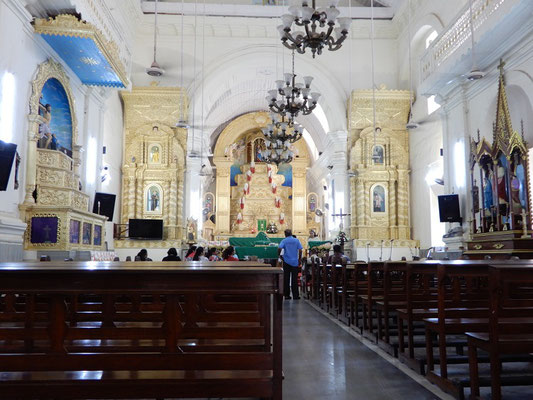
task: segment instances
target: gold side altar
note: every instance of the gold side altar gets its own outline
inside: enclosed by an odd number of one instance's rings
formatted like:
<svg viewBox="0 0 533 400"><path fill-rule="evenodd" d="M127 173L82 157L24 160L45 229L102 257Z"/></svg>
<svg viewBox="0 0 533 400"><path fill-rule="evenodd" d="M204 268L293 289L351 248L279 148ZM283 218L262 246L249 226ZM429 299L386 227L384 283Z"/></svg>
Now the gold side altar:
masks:
<svg viewBox="0 0 533 400"><path fill-rule="evenodd" d="M416 248L419 242L411 240L411 232L409 210L409 139L405 125L408 119L410 107L410 92L382 88L375 91L376 103L376 132L374 132L373 99L372 90L360 90L352 92L349 108L349 137L351 181L351 219L350 236L355 239L355 247L365 247L369 242L371 247L379 246L383 240L394 240L394 247Z"/></svg>
<svg viewBox="0 0 533 400"><path fill-rule="evenodd" d="M187 129L176 128L176 123L187 114L187 97L185 91L179 88L151 86L153 87L134 87L131 92L122 91L121 95L124 102L124 153L121 219L122 224L127 224L129 219L163 219L165 240L157 243L157 247L179 247L185 238L183 214L183 192L186 155ZM118 240L114 242L116 248L141 247L147 244L141 241ZM154 243L149 243L149 247L154 247Z"/></svg>

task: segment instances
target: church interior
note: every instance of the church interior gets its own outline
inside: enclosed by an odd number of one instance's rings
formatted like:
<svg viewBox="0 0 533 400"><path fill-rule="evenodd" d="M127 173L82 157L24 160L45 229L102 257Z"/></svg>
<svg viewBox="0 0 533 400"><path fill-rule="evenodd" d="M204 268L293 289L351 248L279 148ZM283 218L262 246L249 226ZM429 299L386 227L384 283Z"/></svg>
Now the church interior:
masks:
<svg viewBox="0 0 533 400"><path fill-rule="evenodd" d="M531 172L533 151L533 0L0 0L0 344L0 398L125 398L179 398L530 399L533 376L533 245Z"/></svg>

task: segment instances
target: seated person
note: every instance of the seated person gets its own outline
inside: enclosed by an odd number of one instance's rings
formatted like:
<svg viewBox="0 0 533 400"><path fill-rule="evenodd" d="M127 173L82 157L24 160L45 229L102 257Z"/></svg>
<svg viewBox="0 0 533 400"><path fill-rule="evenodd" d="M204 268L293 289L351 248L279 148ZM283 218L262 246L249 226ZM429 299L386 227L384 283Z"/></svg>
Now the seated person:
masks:
<svg viewBox="0 0 533 400"><path fill-rule="evenodd" d="M225 261L239 261L238 257L235 256L235 251L233 246L228 246L224 251L222 254L222 259Z"/></svg>
<svg viewBox="0 0 533 400"><path fill-rule="evenodd" d="M139 253L135 256L135 261L152 261L152 259L148 258L148 254L146 249L141 249Z"/></svg>
<svg viewBox="0 0 533 400"><path fill-rule="evenodd" d="M328 264L345 262L346 263L350 262L349 258L342 253L340 245L334 245L333 248L333 254L329 256L327 262Z"/></svg>
<svg viewBox="0 0 533 400"><path fill-rule="evenodd" d="M188 250L185 256L185 261L193 261L194 256L197 248L196 246L191 246Z"/></svg>
<svg viewBox="0 0 533 400"><path fill-rule="evenodd" d="M221 259L218 254L218 249L213 247L208 250L207 257L209 260L210 261L221 261Z"/></svg>
<svg viewBox="0 0 533 400"><path fill-rule="evenodd" d="M167 253L167 256L162 259L162 261L181 261L181 259L177 254L177 250L174 248L170 248Z"/></svg>
<svg viewBox="0 0 533 400"><path fill-rule="evenodd" d="M195 253L194 254L193 261L209 261L207 257L204 256L204 248L200 246L200 247L197 248Z"/></svg>

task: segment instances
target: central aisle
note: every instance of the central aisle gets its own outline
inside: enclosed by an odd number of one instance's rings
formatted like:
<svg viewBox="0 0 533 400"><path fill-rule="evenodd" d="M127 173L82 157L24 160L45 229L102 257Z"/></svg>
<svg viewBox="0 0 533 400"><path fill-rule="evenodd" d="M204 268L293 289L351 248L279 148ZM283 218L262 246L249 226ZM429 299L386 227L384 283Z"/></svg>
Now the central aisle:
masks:
<svg viewBox="0 0 533 400"><path fill-rule="evenodd" d="M439 399L437 397L369 349L341 328L315 310L303 300L286 300L284 304L283 339L283 398L293 400L335 399L366 400Z"/></svg>

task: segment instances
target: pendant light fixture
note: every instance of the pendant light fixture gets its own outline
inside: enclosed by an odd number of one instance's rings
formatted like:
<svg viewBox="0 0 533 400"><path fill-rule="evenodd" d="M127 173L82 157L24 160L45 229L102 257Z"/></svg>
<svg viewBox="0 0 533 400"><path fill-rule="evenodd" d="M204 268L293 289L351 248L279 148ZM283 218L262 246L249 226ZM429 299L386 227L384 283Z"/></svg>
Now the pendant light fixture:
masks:
<svg viewBox="0 0 533 400"><path fill-rule="evenodd" d="M413 121L412 120L412 113L414 101L413 89L412 84L412 66L411 43L411 0L408 0L408 56L409 78L410 103L409 116L408 121L406 125L406 130L413 130L418 128L419 124Z"/></svg>
<svg viewBox="0 0 533 400"><path fill-rule="evenodd" d="M150 67L146 69L146 73L151 76L154 77L159 77L163 75L164 74L164 70L160 67L156 60L157 50L157 20L158 14L157 10L158 0L155 0L155 10L154 15L155 13L154 30L154 44L153 57L153 61Z"/></svg>
<svg viewBox="0 0 533 400"><path fill-rule="evenodd" d="M465 75L468 80L473 81L481 79L485 76L485 72L480 70L477 65L475 53L474 27L473 24L473 9L472 0L469 0L470 27L471 35L471 48L472 64L472 68L470 72Z"/></svg>
<svg viewBox="0 0 533 400"><path fill-rule="evenodd" d="M293 121L299 114L308 115L316 108L318 100L322 94L315 92L311 92L311 84L314 78L310 76L303 77L304 83L296 83L296 77L294 65L294 60L295 54L293 49L292 54L292 73L284 73L284 80L276 80L277 89L270 90L266 99L269 103L269 107L272 112L277 113Z"/></svg>
<svg viewBox="0 0 533 400"><path fill-rule="evenodd" d="M351 18L338 18L340 11L336 7L340 0L329 0L329 8L318 9L316 5L316 0L312 0L311 7L309 6L310 0L301 1L301 6L293 6L289 7L289 14L284 14L281 18L283 23L278 28L283 45L289 49L298 51L300 54L304 54L307 48L311 50L313 58L317 55L322 54L322 50L326 48L331 51L335 51L341 48L342 44L347 36L351 22ZM299 27L304 29L305 31L292 32L293 27L295 28ZM335 32L335 38L331 35Z"/></svg>

